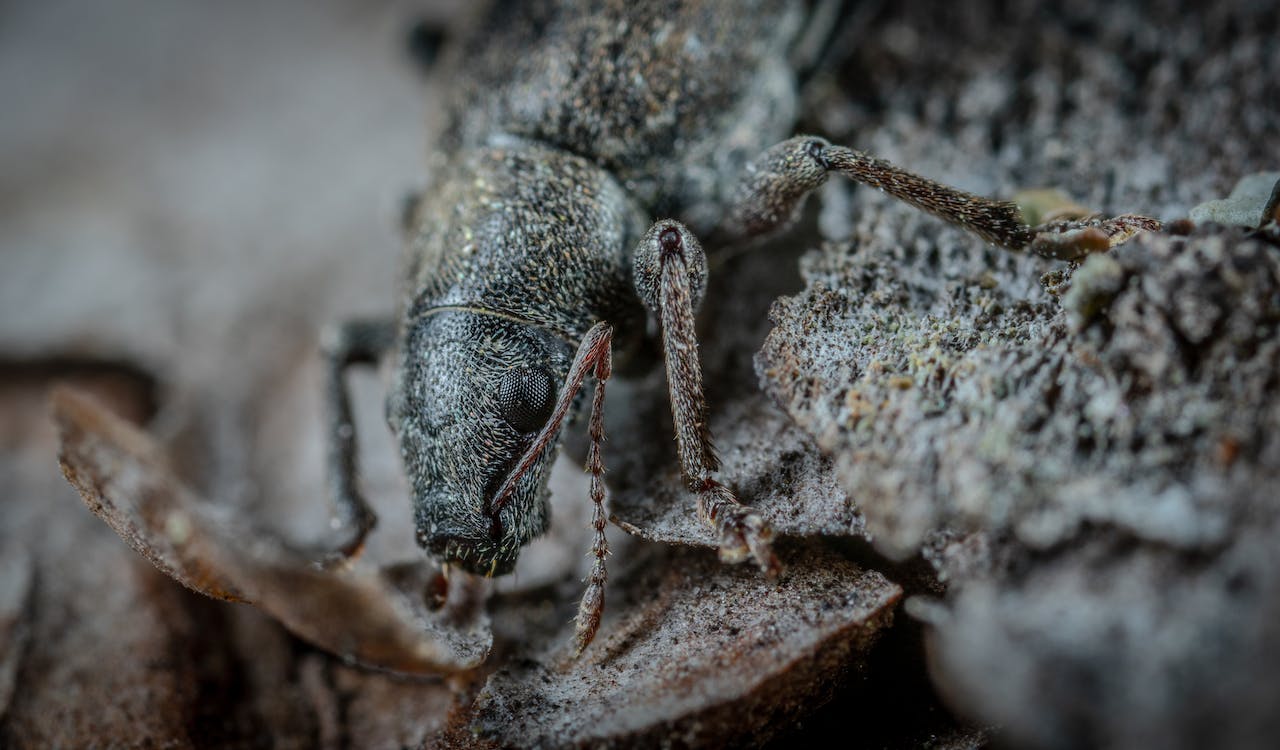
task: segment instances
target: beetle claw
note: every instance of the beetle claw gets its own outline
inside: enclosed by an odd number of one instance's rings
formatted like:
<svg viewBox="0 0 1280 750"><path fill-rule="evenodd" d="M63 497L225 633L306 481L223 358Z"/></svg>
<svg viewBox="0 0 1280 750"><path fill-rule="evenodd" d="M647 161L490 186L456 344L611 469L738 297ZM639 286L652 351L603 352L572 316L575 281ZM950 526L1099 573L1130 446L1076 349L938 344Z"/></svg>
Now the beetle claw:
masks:
<svg viewBox="0 0 1280 750"><path fill-rule="evenodd" d="M727 487L718 483L699 494L699 513L715 529L719 542L719 555L721 560L727 563L740 563L751 557L769 579L777 578L781 571L781 565L772 549L773 532L771 527L758 511L748 506L742 505Z"/></svg>

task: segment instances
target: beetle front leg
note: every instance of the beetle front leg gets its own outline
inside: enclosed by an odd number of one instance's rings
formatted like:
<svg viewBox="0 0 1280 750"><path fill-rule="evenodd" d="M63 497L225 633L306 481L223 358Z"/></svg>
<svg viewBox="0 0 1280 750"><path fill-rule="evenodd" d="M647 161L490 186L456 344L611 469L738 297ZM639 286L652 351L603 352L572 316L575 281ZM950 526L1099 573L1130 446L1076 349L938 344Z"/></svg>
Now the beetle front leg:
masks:
<svg viewBox="0 0 1280 750"><path fill-rule="evenodd" d="M694 312L700 303L706 287L706 258L701 246L691 232L677 221L666 220L655 223L638 245L634 257L634 275L638 294L660 323L669 394L673 416L679 462L687 488L698 495L699 514L717 533L721 558L732 563L752 557L767 575L775 577L781 568L771 548L772 530L755 509L742 505L732 491L713 476L721 466L710 433L694 324Z"/></svg>
<svg viewBox="0 0 1280 750"><path fill-rule="evenodd" d="M331 517L330 521L331 541L324 546L322 563L329 564L340 562L358 554L368 533L376 524L376 517L359 490L357 476L356 439L345 375L347 368L353 365L374 365L395 343L395 322L390 319L356 319L342 322L326 329L322 336L321 347L325 362L325 397L328 404L326 446L326 457Z"/></svg>
<svg viewBox="0 0 1280 750"><path fill-rule="evenodd" d="M830 173L837 173L878 189L975 234L996 245L1062 260L1072 260L1121 244L1140 231L1158 231L1162 225L1156 219L1130 214L1108 219L1097 216L1076 215L1061 220L1032 225L1026 212L1016 202L996 200L968 193L912 173L870 155L811 136L798 136L772 147L748 167L729 214L716 232L718 239L729 241L765 234L790 222L803 198L824 183Z"/></svg>

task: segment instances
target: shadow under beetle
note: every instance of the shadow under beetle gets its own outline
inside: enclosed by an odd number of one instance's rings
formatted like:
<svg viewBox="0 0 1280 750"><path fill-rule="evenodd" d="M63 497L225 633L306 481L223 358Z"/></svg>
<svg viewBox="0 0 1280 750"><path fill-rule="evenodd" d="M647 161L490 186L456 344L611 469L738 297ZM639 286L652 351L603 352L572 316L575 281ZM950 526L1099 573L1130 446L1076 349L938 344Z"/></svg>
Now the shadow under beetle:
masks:
<svg viewBox="0 0 1280 750"><path fill-rule="evenodd" d="M873 186L1001 246L1067 260L1110 247L1160 224L1144 217L1064 215L1054 222L1031 227L1016 204L966 194L818 137L789 137L797 112L797 72L815 61L801 40L821 38L831 15L793 2L720 0L681 2L499 2L454 53L447 124L433 186L410 207L397 319L353 321L327 335L330 482L338 559L357 553L376 519L357 490L354 431L342 372L394 352L395 368L386 410L410 481L417 541L443 565L490 577L511 571L523 546L545 531L549 522L547 476L565 420L581 408L577 395L589 377L595 381L588 428L595 557L578 613L575 646L578 653L592 640L603 612L606 545L601 453L603 392L617 353L621 367L654 329L664 357L680 467L701 518L715 531L725 561L754 560L770 577L779 571L768 523L717 477L719 465L709 432L693 320L706 286L706 258L698 235L713 249L750 240L786 226L805 197L835 172Z"/></svg>

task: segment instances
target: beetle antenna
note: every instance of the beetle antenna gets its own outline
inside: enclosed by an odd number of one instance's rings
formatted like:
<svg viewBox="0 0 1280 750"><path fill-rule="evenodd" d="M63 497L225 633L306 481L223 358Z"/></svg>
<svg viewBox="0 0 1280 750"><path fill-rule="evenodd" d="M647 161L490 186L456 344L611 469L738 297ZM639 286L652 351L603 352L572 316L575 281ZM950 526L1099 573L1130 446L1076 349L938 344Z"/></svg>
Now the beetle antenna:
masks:
<svg viewBox="0 0 1280 750"><path fill-rule="evenodd" d="M594 531L591 553L594 557L591 570L586 579L586 585L577 614L574 641L574 655L578 656L591 642L599 627L604 607L604 588L607 580L606 559L609 552L605 533L606 519L604 504L606 489L603 481L604 467L602 459L601 448L604 438L603 407L606 383L611 373L611 355L607 349L596 366L596 380L589 426L590 445L588 451L586 467L591 476L590 487L590 497L593 504L592 526Z"/></svg>
<svg viewBox="0 0 1280 750"><path fill-rule="evenodd" d="M600 322L589 329L579 346L551 416L490 501L488 515L495 517L509 500L518 482L533 466L549 446L553 444L578 392L587 376L594 370L599 371L601 360L610 358L613 328L608 323Z"/></svg>

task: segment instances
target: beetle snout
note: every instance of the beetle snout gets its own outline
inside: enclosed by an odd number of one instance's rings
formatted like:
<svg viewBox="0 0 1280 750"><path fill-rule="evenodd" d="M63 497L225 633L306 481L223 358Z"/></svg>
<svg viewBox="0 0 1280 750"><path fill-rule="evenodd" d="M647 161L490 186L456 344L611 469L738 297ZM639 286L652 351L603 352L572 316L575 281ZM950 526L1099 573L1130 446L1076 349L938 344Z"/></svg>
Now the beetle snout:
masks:
<svg viewBox="0 0 1280 750"><path fill-rule="evenodd" d="M518 547L505 551L500 538L493 538L492 534L479 534L443 533L429 536L423 541L423 545L433 557L446 564L456 566L476 575L495 576L510 573L514 568L518 555Z"/></svg>

